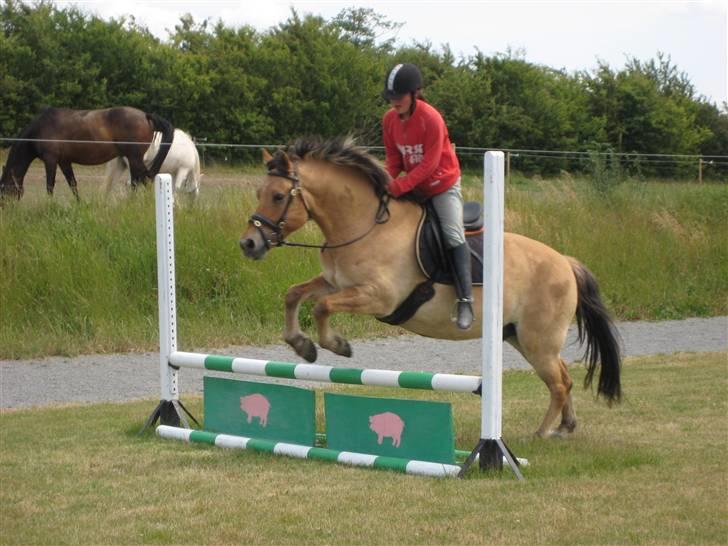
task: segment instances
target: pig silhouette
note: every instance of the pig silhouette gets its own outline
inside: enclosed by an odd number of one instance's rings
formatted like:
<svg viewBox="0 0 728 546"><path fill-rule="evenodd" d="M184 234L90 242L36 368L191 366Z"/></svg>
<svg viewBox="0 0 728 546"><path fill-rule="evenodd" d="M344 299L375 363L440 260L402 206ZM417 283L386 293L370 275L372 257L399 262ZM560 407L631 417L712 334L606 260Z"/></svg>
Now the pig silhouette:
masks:
<svg viewBox="0 0 728 546"><path fill-rule="evenodd" d="M247 414L247 423L250 424L255 416L259 418L259 423L262 427L266 427L270 407L270 403L265 396L256 393L246 396L240 398L240 404L241 410Z"/></svg>
<svg viewBox="0 0 728 546"><path fill-rule="evenodd" d="M399 447L401 442L401 438L405 423L397 414L390 412L378 414L369 417L369 428L377 434L377 444L381 445L385 437L392 438L392 447Z"/></svg>

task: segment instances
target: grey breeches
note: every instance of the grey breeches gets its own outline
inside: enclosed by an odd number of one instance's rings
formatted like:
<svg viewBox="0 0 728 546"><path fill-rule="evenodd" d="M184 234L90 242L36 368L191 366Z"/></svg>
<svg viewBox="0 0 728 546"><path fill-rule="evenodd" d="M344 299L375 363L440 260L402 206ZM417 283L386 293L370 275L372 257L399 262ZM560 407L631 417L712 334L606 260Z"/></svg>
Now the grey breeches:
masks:
<svg viewBox="0 0 728 546"><path fill-rule="evenodd" d="M436 211L439 218L441 229L447 248L453 248L466 243L463 224L463 202L460 179L451 188L446 191L431 198L431 201Z"/></svg>

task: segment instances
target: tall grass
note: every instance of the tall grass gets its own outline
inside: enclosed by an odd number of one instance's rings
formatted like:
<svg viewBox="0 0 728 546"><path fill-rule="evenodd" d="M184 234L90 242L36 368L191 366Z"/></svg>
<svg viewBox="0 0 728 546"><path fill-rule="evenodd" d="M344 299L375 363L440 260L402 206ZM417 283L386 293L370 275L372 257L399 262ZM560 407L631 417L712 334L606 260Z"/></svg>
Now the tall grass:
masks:
<svg viewBox="0 0 728 546"><path fill-rule="evenodd" d="M507 229L544 241L563 253L578 258L597 275L607 302L617 317L624 320L644 319L655 320L720 315L728 313L728 237L728 186L634 182L621 184L604 193L586 182L562 179L539 183L535 189L523 191L515 190L507 194Z"/></svg>
<svg viewBox="0 0 728 546"><path fill-rule="evenodd" d="M107 351L152 350L157 346L156 260L153 191L143 191L113 202L91 195L79 205L63 199L28 199L0 208L0 358ZM606 300L619 319L665 319L728 314L728 244L728 187L724 185L700 185L653 183L625 183L605 195L584 182L563 178L554 180L517 180L508 187L506 229L533 237L583 261L599 277ZM236 244L256 201L252 191L241 186L210 187L200 204L178 208L176 218L177 291L180 335L185 349L278 341L283 323L283 299L287 287L310 278L319 272L317 250L275 249L261 262L244 261ZM365 317L335 316L335 326L351 337L376 336L398 331ZM479 200L480 176L465 177L466 195ZM312 225L293 237L299 240L318 241L318 231ZM301 316L303 328L312 328L306 308Z"/></svg>

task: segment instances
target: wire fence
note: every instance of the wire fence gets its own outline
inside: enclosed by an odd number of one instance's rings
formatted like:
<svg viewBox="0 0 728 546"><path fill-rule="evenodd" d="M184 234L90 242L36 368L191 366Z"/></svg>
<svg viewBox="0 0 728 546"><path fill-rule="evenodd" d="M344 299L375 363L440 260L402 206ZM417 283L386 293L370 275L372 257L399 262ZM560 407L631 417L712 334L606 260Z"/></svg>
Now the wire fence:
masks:
<svg viewBox="0 0 728 546"><path fill-rule="evenodd" d="M625 176L656 176L694 179L700 182L706 179L728 182L728 155L715 155L619 152L608 149L584 150L549 150L541 149L476 147L456 145L455 150L464 167L479 168L486 151L503 151L506 155L507 172L521 172L528 175L553 175L562 171L591 172L597 163L606 162L609 167L621 169ZM286 145L278 143L260 144L249 144L209 142L204 138L195 138L195 144L199 148L203 170L206 166L228 165L232 166L259 161L261 149L274 150ZM0 137L0 143L7 146L17 142L40 142L116 144L141 144L137 142L128 142L46 139L32 139ZM380 145L362 145L375 156L384 158L384 147Z"/></svg>

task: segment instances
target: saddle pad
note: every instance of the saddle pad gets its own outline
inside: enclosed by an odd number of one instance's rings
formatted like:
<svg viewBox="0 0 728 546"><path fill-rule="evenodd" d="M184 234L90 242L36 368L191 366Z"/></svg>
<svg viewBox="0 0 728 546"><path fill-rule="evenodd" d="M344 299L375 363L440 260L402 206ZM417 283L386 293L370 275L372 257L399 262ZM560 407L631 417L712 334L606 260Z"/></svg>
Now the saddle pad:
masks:
<svg viewBox="0 0 728 546"><path fill-rule="evenodd" d="M423 207L415 241L415 249L418 263L421 270L426 277L437 283L453 285L454 283L453 277L449 270L448 264L440 238L439 227L428 211ZM466 240L470 248L471 262L471 273L473 285L482 286L483 280L483 231L466 232Z"/></svg>

